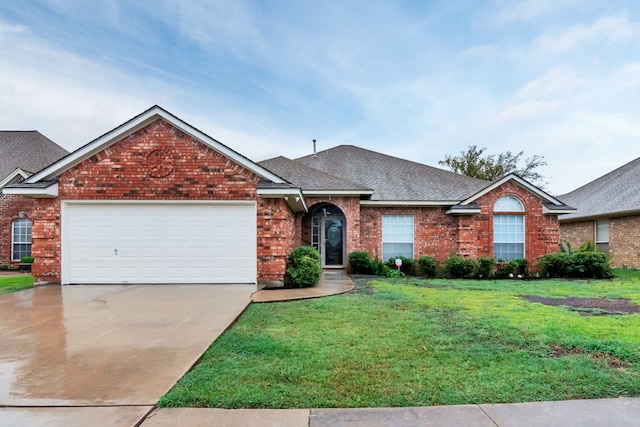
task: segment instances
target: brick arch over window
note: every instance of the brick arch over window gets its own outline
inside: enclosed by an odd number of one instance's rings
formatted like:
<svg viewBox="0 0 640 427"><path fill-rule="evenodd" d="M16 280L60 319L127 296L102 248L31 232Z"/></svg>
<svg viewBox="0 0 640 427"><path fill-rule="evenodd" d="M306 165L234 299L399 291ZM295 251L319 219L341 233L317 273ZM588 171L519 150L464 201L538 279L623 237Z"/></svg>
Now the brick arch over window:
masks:
<svg viewBox="0 0 640 427"><path fill-rule="evenodd" d="M494 259L508 261L514 259L526 257L525 250L525 211L524 204L517 198L513 196L503 196L495 202L493 210L494 213L493 222Z"/></svg>

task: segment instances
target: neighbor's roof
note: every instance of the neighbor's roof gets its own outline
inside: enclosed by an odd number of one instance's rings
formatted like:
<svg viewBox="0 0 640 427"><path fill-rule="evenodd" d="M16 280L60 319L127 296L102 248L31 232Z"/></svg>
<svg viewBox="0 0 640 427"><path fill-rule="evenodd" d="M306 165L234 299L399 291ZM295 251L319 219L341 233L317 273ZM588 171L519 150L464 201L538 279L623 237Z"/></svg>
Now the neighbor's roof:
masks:
<svg viewBox="0 0 640 427"><path fill-rule="evenodd" d="M578 209L576 213L558 217L561 222L605 216L617 216L632 213L640 212L640 157L607 174L559 198Z"/></svg>
<svg viewBox="0 0 640 427"><path fill-rule="evenodd" d="M469 177L437 168L387 155L350 145L342 145L294 160L295 162L320 171L374 190L370 200L377 201L415 201L456 202L463 200L487 186L489 182ZM296 182L283 176L291 182Z"/></svg>
<svg viewBox="0 0 640 427"><path fill-rule="evenodd" d="M325 190L352 191L357 194L361 193L368 194L372 192L370 188L332 175L328 173L306 166L302 163L280 156L259 162L258 164L299 187L304 191Z"/></svg>
<svg viewBox="0 0 640 427"><path fill-rule="evenodd" d="M37 131L0 131L0 182L18 168L25 172L32 173L39 171L54 162L67 155L68 151L58 145Z"/></svg>

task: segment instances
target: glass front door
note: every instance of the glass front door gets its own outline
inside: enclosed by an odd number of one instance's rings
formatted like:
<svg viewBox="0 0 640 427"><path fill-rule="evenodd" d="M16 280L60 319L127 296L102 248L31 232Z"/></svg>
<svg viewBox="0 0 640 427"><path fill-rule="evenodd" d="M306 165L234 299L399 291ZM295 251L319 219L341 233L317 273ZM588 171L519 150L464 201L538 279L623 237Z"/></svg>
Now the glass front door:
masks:
<svg viewBox="0 0 640 427"><path fill-rule="evenodd" d="M345 223L344 219L330 218L322 218L322 225L321 229L323 233L322 246L323 267L344 267L344 228Z"/></svg>

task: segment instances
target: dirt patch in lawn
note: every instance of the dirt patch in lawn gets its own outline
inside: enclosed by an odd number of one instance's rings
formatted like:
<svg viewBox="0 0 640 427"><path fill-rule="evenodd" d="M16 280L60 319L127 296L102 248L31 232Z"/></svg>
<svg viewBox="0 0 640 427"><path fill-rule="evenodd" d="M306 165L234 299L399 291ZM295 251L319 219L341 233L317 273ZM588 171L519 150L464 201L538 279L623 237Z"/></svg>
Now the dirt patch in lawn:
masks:
<svg viewBox="0 0 640 427"><path fill-rule="evenodd" d="M640 305L634 303L627 299L585 298L570 297L566 298L548 298L536 296L525 296L523 298L529 301L551 306L565 306L585 316L606 315L618 315L640 313Z"/></svg>
<svg viewBox="0 0 640 427"><path fill-rule="evenodd" d="M604 363L615 369L624 369L629 368L633 365L629 362L620 358L604 352L590 352L574 347L570 348L555 344L551 346L550 353L550 357L562 357L572 355L577 355L584 354L599 362Z"/></svg>

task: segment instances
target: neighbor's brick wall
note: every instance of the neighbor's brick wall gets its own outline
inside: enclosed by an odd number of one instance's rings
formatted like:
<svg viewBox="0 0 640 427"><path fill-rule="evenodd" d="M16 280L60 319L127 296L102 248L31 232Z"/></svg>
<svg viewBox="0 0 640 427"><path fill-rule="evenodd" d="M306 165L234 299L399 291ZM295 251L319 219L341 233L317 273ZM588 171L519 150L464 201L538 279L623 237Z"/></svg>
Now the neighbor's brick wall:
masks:
<svg viewBox="0 0 640 427"><path fill-rule="evenodd" d="M456 218L445 214L444 208L400 207L378 207L362 206L361 211L361 237L362 249L370 253L373 259L377 256L383 262L382 247L382 215L414 215L414 259L423 256L431 256L443 263L451 253L457 252L456 235Z"/></svg>
<svg viewBox="0 0 640 427"><path fill-rule="evenodd" d="M272 216L284 216L283 223L290 222L286 227L293 227L293 219L290 212L285 214L288 207L280 205L275 208L271 201L267 204L256 196L256 185L260 177L178 130L161 119L125 138L59 176L59 201L44 200L39 202L37 215L34 221L34 250L37 261L34 265L35 280L60 281L60 201L73 200L258 200L258 224L265 229L265 219ZM172 158L168 168L160 171L154 175L162 175L166 172L166 176L152 176L153 168L147 156L155 150L162 150ZM269 278L285 274L280 262L263 268L260 256L265 256L263 240L263 251L259 255L257 272L263 272ZM292 232L284 230L282 236Z"/></svg>
<svg viewBox="0 0 640 427"><path fill-rule="evenodd" d="M0 192L0 265L7 265L18 264L20 261L11 261L12 222L19 219L19 213L24 211L24 218L33 221L32 211L36 200L27 198L23 196L15 195L5 195Z"/></svg>
<svg viewBox="0 0 640 427"><path fill-rule="evenodd" d="M640 268L640 216L624 216L626 217L609 218L609 254L612 266L617 267ZM588 220L579 222L561 223L560 230L560 234L562 241L568 241L574 249L577 248L586 241L595 242L595 220Z"/></svg>

